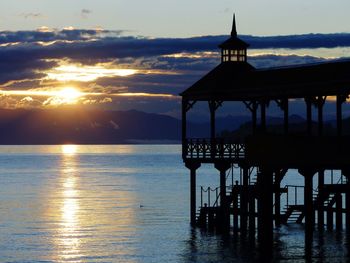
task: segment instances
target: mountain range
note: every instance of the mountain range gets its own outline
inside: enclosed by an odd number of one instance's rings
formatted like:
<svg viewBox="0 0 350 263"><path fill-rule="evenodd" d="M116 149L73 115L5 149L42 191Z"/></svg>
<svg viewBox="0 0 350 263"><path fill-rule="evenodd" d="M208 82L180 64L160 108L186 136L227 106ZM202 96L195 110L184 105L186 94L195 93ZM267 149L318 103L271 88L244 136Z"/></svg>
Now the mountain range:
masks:
<svg viewBox="0 0 350 263"><path fill-rule="evenodd" d="M69 143L80 144L110 144L133 143L179 143L181 140L181 120L165 115L143 112L134 110L124 111L115 111L89 110L71 107L73 108L33 110L18 109L14 110L0 109L0 144L65 144ZM229 115L217 118L217 133L221 133L224 131L238 131L249 125L249 116L233 116ZM209 137L210 132L210 128L209 122L198 123L194 122L188 122L188 136L194 138L202 138ZM299 123L304 122L304 119L296 115L290 116L291 123ZM279 118L268 118L269 124L279 124L283 120Z"/></svg>

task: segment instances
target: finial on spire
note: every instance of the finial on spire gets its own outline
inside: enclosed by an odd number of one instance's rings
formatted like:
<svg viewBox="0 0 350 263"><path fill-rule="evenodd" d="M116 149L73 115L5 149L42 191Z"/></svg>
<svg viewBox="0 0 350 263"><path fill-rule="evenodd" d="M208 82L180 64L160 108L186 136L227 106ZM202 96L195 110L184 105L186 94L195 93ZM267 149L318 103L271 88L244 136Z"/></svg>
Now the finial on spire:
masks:
<svg viewBox="0 0 350 263"><path fill-rule="evenodd" d="M236 37L237 35L236 25L235 16L235 12L233 15L233 21L231 35L232 37Z"/></svg>

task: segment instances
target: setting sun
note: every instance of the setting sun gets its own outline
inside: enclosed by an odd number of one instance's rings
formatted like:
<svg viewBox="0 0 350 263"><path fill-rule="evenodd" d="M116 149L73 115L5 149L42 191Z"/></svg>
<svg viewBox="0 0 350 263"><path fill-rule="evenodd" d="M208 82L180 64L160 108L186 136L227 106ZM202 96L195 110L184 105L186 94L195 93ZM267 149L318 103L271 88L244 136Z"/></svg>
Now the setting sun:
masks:
<svg viewBox="0 0 350 263"><path fill-rule="evenodd" d="M75 100L83 95L80 91L75 88L69 87L67 87L58 92L58 97L67 102L67 103L77 101Z"/></svg>

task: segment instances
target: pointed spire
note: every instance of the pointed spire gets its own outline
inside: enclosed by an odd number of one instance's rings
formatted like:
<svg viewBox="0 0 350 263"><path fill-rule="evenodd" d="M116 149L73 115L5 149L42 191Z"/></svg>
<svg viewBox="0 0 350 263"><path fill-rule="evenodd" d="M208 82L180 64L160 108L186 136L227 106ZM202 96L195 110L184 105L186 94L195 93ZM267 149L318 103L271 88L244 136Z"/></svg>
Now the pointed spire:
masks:
<svg viewBox="0 0 350 263"><path fill-rule="evenodd" d="M233 37L237 37L236 23L235 18L235 12L233 15L233 21L231 35Z"/></svg>

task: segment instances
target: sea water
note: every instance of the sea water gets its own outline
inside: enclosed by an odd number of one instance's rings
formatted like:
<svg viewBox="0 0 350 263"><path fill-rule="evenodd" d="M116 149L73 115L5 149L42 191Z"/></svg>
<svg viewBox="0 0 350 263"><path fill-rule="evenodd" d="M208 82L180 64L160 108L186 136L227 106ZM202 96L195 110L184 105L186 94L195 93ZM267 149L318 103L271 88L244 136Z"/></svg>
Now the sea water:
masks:
<svg viewBox="0 0 350 263"><path fill-rule="evenodd" d="M56 146L0 146L0 262L244 262L259 261L259 256L255 249L257 243L232 236L223 236L191 228L189 224L189 172L184 166L181 159L181 147L177 145L100 145L94 146L82 145L60 145ZM273 260L283 262L303 262L305 257L303 225L291 225L275 229L275 236ZM348 257L347 241L343 233L326 231L322 234L315 233L311 256L315 261L336 262L346 261ZM200 199L200 186L215 187L219 182L218 172L210 165L204 165L198 170L197 183L198 203ZM287 175L285 184L303 184L303 178L292 171Z"/></svg>

